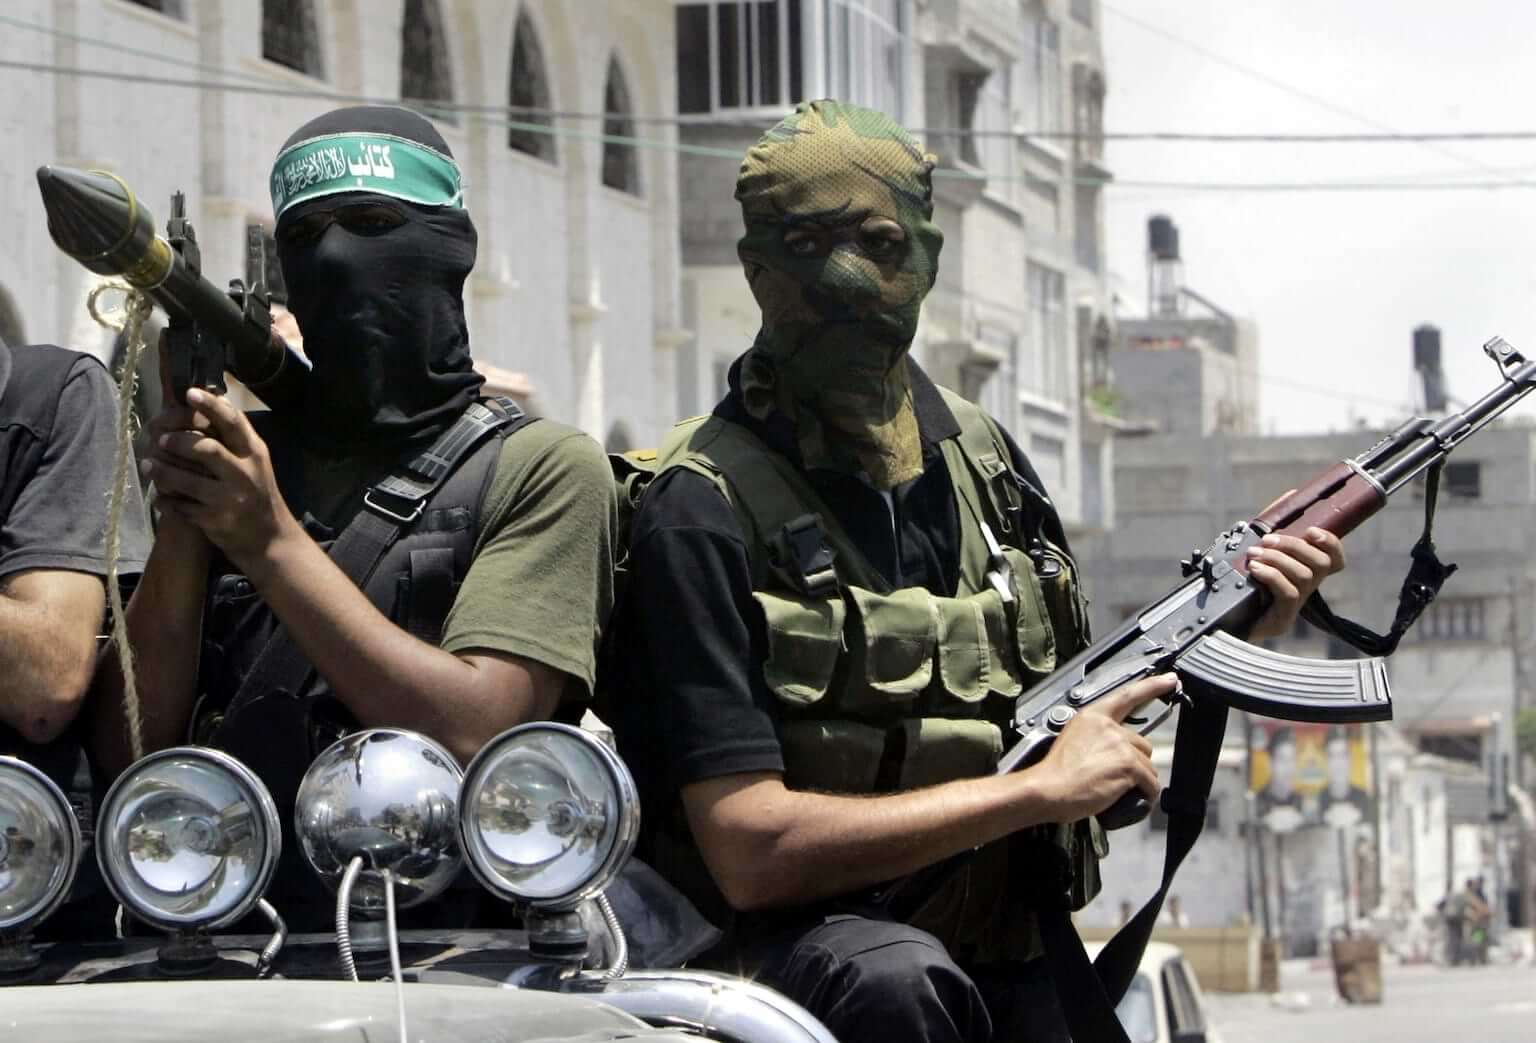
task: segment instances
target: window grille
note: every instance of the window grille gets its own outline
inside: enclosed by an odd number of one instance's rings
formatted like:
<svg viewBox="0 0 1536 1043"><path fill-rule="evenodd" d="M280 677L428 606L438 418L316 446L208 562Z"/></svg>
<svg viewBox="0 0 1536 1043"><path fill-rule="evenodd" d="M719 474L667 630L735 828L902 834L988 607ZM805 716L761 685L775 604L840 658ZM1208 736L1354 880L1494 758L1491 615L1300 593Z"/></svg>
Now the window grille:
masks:
<svg viewBox="0 0 1536 1043"><path fill-rule="evenodd" d="M906 50L909 0L689 0L676 6L678 109L682 114L779 114L805 98L825 96L878 109L901 121L905 115L908 81ZM813 45L819 34L821 48Z"/></svg>

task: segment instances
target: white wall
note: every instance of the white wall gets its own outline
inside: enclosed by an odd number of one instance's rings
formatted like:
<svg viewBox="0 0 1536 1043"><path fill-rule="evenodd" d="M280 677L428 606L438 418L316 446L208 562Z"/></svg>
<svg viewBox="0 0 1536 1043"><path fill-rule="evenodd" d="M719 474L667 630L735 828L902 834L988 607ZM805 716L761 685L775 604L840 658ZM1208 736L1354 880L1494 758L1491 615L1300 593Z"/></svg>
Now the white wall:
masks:
<svg viewBox="0 0 1536 1043"><path fill-rule="evenodd" d="M640 444L654 441L676 413L670 355L679 319L675 130L637 124L637 134L662 146L639 149L642 193L635 198L601 186L600 123L564 119L553 165L509 149L501 121L460 116L459 126L439 125L465 172L467 204L480 234L479 263L465 294L475 356L530 375L541 412L582 426L598 438L621 426ZM31 170L44 163L97 166L124 176L162 223L173 188L185 190L202 247L205 272L217 283L243 273L244 224L272 217L266 187L272 157L292 130L336 101L148 85L0 69L0 128L12 160L0 168L0 200L13 248L0 253L0 284L14 297L30 339L99 350L105 341L82 316L89 276L49 240ZM172 78L216 80L224 69L232 82L393 100L399 94L401 0L316 0L325 80L313 79L261 59L261 4L255 0L187 0L184 20L165 16L123 0L19 0L4 5L3 16L43 26L54 35L0 24L0 58ZM675 108L673 25L669 0L441 0L459 104L497 106L507 101L513 29L525 7L540 37L554 109L601 112L609 55L619 54L636 113L669 113ZM67 39L74 33L209 68L200 70Z"/></svg>

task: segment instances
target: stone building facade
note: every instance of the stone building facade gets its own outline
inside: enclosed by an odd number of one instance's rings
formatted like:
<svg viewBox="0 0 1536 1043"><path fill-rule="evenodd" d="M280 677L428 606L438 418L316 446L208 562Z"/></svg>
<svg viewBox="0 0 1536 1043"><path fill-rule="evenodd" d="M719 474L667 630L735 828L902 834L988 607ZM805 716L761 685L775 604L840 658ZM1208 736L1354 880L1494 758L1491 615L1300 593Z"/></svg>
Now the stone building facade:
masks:
<svg viewBox="0 0 1536 1043"><path fill-rule="evenodd" d="M926 305L913 355L938 381L982 403L1020 440L1073 529L1106 525L1112 514L1108 430L1083 394L1083 371L1108 363L1110 316L1102 230L1102 109L1105 83L1096 1L1071 0L677 0L678 88L681 140L682 323L694 336L678 348L679 402L685 412L706 412L721 395L731 361L751 344L759 318L735 254L741 219L732 195L739 159L751 142L801 98L833 97L882 109L902 120L937 157L935 220L946 236L937 284Z"/></svg>
<svg viewBox="0 0 1536 1043"><path fill-rule="evenodd" d="M1532 608L1536 606L1536 537L1530 522L1536 507L1536 427L1512 422L1486 430L1457 450L1445 472L1433 531L1441 558L1460 567L1387 664L1396 711L1392 725L1378 725L1372 769L1375 805L1366 821L1349 828L1342 859L1336 829L1300 828L1278 844L1267 834L1273 924L1302 952L1339 923L1345 911L1376 915L1402 936L1420 938L1450 884L1481 873L1497 891L1500 917L1524 917L1517 838L1532 827L1513 771L1508 820L1494 823L1488 768L1494 755L1513 753L1513 718L1531 699ZM1102 634L1180 580L1178 562L1235 520L1251 517L1281 493L1331 465L1368 448L1383 432L1361 431L1323 435L1273 437L1184 434L1118 438L1116 445L1117 530L1079 541L1095 629ZM1219 926L1245 916L1257 873L1247 829L1246 765L1240 714L1228 731L1230 771L1216 787L1215 823L1182 872L1177 886L1193 926ZM1328 600L1337 613L1385 631L1423 521L1423 494L1410 487L1346 539L1348 569L1328 582ZM1149 893L1159 867L1164 836L1149 825L1114 834L1104 896L1084 913L1085 923L1114 923L1121 899L1138 902ZM1338 659L1356 652L1301 622L1291 636L1272 643L1278 651ZM1361 864L1369 876L1362 905Z"/></svg>
<svg viewBox="0 0 1536 1043"><path fill-rule="evenodd" d="M244 273L245 226L272 221L266 181L275 151L294 128L343 99L402 100L432 114L464 169L467 205L479 230L479 261L465 293L476 359L529 376L539 411L573 422L612 444L652 443L677 415L672 360L678 339L678 211L674 127L636 118L673 110L675 96L671 0L66 0L16 0L0 12L0 58L36 67L0 69L0 126L11 160L0 171L0 186L13 246L0 254L0 337L65 343L100 351L104 342L82 311L90 276L51 245L31 171L44 162L104 168L123 176L162 221L172 189L184 190L202 245L205 272L217 282ZM536 110L510 121L507 105Z"/></svg>

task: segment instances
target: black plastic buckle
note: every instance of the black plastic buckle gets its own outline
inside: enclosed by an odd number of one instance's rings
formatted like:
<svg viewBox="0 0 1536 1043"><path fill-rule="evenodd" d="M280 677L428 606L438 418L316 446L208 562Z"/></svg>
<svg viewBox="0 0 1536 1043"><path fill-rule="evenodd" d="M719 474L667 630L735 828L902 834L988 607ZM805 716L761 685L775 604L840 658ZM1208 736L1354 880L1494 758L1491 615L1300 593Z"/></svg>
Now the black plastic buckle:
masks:
<svg viewBox="0 0 1536 1043"><path fill-rule="evenodd" d="M837 577L834 569L835 553L828 543L818 514L805 514L783 525L771 548L770 563L775 574L792 589L807 597L817 598L830 596L838 589Z"/></svg>

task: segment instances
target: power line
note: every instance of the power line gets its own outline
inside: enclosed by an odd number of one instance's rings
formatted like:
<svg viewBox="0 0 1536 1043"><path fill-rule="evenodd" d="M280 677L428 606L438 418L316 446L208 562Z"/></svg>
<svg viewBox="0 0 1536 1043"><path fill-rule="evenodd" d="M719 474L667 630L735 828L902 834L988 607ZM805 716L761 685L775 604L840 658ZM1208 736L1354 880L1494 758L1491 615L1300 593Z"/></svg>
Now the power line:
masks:
<svg viewBox="0 0 1536 1043"><path fill-rule="evenodd" d="M923 133L977 136L1020 136L1049 139L1120 141L1131 142L1326 144L1371 144L1394 143L1417 144L1445 141L1507 142L1536 140L1536 130L1383 132L1361 133L1129 131L1125 132L1106 131L1099 134L1071 131L1016 130L1009 131L913 130L914 135Z"/></svg>
<svg viewBox="0 0 1536 1043"><path fill-rule="evenodd" d="M1305 101L1317 107L1381 133L1394 134L1403 133L1396 128L1346 107L1327 97L1303 89L1257 69L1234 60L1109 4L1104 4L1103 9L1149 33L1188 49L1212 62ZM1424 141L1426 147L1463 165L1477 168L1486 173L1492 171L1488 165L1465 156L1433 141Z"/></svg>
<svg viewBox="0 0 1536 1043"><path fill-rule="evenodd" d="M1462 182L1372 182L1342 181L1272 182L1229 182L1122 180L1106 177L1074 177L1062 179L1078 185L1130 189L1235 193L1242 192L1355 192L1456 191L1536 188L1536 180L1517 180ZM11 60L0 60L0 68L165 87L357 104L400 104L400 99L363 96L307 88L197 80ZM740 162L741 151L619 134L590 132L506 118L502 114L519 110L506 107L453 105L429 101L422 106L429 114L441 111L462 113L481 122L562 138L605 142ZM1006 182L1039 180L1030 174L1002 174L940 168L933 173L936 178ZM631 117L614 115L610 117L621 122Z"/></svg>
<svg viewBox="0 0 1536 1043"><path fill-rule="evenodd" d="M975 138L1032 138L1040 140L1260 144L1367 144L1390 143L1420 144L1443 141L1508 142L1536 140L1536 130L1444 131L1397 131L1385 128L1369 133L1150 131L1096 131L1014 127L1006 130L958 127L910 127L909 132L916 136ZM279 88L259 73L226 68L39 24L0 14L0 24L215 76L233 77L248 83L247 92L377 103L399 99L364 98L316 88ZM761 120L704 114L657 115L515 106L472 105L443 100L427 100L434 111L590 121L627 121L643 125L733 127L758 131L765 123ZM1159 34L1197 49L1201 53L1294 92L1293 88L1158 29ZM176 81L152 77L141 82L215 88L206 81ZM68 69L81 75L104 71L55 66L60 73ZM1320 101L1314 95L1302 94L1308 101ZM116 73L124 78L142 74Z"/></svg>

